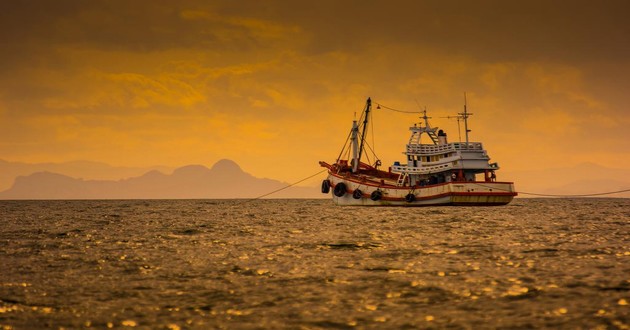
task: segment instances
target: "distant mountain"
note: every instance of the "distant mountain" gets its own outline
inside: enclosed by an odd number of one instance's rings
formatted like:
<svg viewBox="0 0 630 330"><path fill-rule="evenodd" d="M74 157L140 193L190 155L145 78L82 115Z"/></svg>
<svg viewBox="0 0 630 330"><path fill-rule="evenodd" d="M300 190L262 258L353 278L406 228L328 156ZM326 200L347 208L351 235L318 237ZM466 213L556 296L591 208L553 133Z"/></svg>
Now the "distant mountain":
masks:
<svg viewBox="0 0 630 330"><path fill-rule="evenodd" d="M7 189L12 185L16 177L21 176L26 176L38 172L50 172L64 175L75 178L83 178L87 180L115 180L139 176L149 171L154 170L165 172L169 172L174 169L163 166L141 167L124 167L112 166L104 163L85 161L75 161L60 163L33 163L13 162L0 160L0 191Z"/></svg>
<svg viewBox="0 0 630 330"><path fill-rule="evenodd" d="M525 171L497 171L499 181L505 180L515 182L516 191L544 194L563 195L570 195L591 194L616 191L630 189L630 170L610 168L591 163L583 163L572 167L545 169L536 169ZM601 197L630 197L630 192L626 192L612 195L606 195ZM522 194L518 197L536 197Z"/></svg>
<svg viewBox="0 0 630 330"><path fill-rule="evenodd" d="M234 162L230 160L221 160L210 169L200 165L192 165L179 168L169 175L156 170L150 171L141 176L114 181L110 180L85 180L50 172L40 172L25 176L17 177L12 187L4 192L0 192L0 199L183 199L254 198L285 187L288 184L272 179L257 178L245 172ZM269 196L269 198L319 198L327 196L319 193L319 188L291 187Z"/></svg>

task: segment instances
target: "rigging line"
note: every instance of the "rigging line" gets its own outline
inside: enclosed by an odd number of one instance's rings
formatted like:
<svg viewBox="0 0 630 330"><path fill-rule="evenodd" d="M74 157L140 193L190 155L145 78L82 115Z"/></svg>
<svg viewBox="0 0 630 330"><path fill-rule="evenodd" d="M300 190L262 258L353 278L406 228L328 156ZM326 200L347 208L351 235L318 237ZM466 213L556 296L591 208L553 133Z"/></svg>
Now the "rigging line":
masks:
<svg viewBox="0 0 630 330"><path fill-rule="evenodd" d="M345 159L349 160L351 158L350 156L352 155L350 155L352 151L351 152L351 148L347 148L345 155Z"/></svg>
<svg viewBox="0 0 630 330"><path fill-rule="evenodd" d="M351 130L348 135L343 147L338 157L337 156L337 161L339 161L340 160L342 155L345 150L347 145L348 145L348 141L349 141L352 134L352 130ZM348 149L349 151L349 148Z"/></svg>
<svg viewBox="0 0 630 330"><path fill-rule="evenodd" d="M257 200L270 195L278 192L293 186L316 176L326 171L328 171L328 169L324 169L314 174L295 182L281 188L259 196L251 199L246 200L240 203L247 203L252 201Z"/></svg>
<svg viewBox="0 0 630 330"><path fill-rule="evenodd" d="M555 197L582 197L599 196L608 195L625 192L629 192L630 190L630 189L626 189L622 190L616 191L597 193L587 194L571 194L567 195L563 194L543 194L535 193L523 192L519 192L519 194L531 195L534 196Z"/></svg>
<svg viewBox="0 0 630 330"><path fill-rule="evenodd" d="M338 157L337 156L337 161L339 161L344 152L346 148L347 145L348 147L348 154L350 150L350 149L348 141L349 141L352 135L352 133L353 129L351 129L349 133L342 149ZM358 122L362 122L364 117L364 111L363 113L362 111L361 116ZM355 121L356 119L356 111L355 113Z"/></svg>
<svg viewBox="0 0 630 330"><path fill-rule="evenodd" d="M365 156L367 163L367 164L371 164L370 156L369 155L367 151L367 149L365 152ZM371 150L373 155L375 156L372 149L369 145L370 144L366 142L365 144L366 148Z"/></svg>
<svg viewBox="0 0 630 330"><path fill-rule="evenodd" d="M401 110L385 106L385 105L375 102L374 103L378 105L377 106L393 111L403 113L417 114L421 114L424 112L420 111L411 111Z"/></svg>
<svg viewBox="0 0 630 330"><path fill-rule="evenodd" d="M596 196L609 195L618 193L629 192L630 189L622 189L624 190L605 192L600 193L582 194L547 194L528 192L518 191L517 194L522 194L535 196L550 197L583 197ZM491 189L509 192L511 191L509 190L492 187L477 183L475 183L476 185Z"/></svg>
<svg viewBox="0 0 630 330"><path fill-rule="evenodd" d="M373 154L376 157L374 158L378 158L376 155L375 150L374 125L374 117L373 113L370 113L371 119L370 121L371 125L372 143L372 148L369 149L371 149Z"/></svg>
<svg viewBox="0 0 630 330"><path fill-rule="evenodd" d="M369 143L366 144L366 145L372 153L375 158L375 160L378 160L379 158L372 146L371 147ZM367 157L367 154L366 155Z"/></svg>

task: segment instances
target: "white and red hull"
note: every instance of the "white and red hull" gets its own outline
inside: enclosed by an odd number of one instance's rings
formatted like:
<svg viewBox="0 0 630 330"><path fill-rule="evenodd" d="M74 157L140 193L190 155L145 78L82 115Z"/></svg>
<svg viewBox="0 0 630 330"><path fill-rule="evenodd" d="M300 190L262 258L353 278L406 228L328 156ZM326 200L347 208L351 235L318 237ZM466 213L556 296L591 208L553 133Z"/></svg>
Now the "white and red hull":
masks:
<svg viewBox="0 0 630 330"><path fill-rule="evenodd" d="M514 185L510 182L449 182L419 187L400 187L388 184L375 182L350 175L340 175L329 173L330 191L334 202L338 205L371 206L405 206L410 207L421 206L454 205L486 206L503 205L510 203L517 194L514 190ZM341 182L346 187L345 191L342 195L335 188ZM381 198L375 200L371 196L374 191L380 191ZM358 190L362 194L354 194Z"/></svg>

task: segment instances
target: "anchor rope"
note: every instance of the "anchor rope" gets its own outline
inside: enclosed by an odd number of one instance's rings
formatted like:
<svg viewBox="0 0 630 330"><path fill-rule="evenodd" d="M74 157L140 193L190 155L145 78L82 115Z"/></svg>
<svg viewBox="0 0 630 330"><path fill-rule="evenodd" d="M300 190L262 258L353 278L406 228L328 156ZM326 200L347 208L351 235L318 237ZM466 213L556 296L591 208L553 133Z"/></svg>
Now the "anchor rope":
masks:
<svg viewBox="0 0 630 330"><path fill-rule="evenodd" d="M286 189L300 183L316 176L326 171L328 171L328 169L323 169L323 170L304 178L300 180L287 185L283 187L257 197L243 201L243 203L251 202L252 201L257 200L270 195Z"/></svg>
<svg viewBox="0 0 630 330"><path fill-rule="evenodd" d="M604 192L585 194L546 194L531 192L518 191L517 193L520 194L536 196L547 197L583 197L598 196L609 195L618 193L629 192L630 189L623 189L623 190ZM481 184L475 183L476 185L487 188L501 191L510 192L510 190L502 189Z"/></svg>
<svg viewBox="0 0 630 330"><path fill-rule="evenodd" d="M544 194L525 192L519 192L519 194L523 194L535 196L552 197L588 197L597 196L610 195L618 193L629 192L630 190L630 189L625 189L623 190L597 193L585 194Z"/></svg>

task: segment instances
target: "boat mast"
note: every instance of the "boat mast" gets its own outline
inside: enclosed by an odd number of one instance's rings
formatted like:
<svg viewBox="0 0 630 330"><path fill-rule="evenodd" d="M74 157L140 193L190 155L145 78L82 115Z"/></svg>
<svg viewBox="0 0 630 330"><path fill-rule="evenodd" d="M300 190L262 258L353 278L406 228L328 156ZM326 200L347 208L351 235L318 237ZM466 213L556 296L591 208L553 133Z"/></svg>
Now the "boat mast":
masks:
<svg viewBox="0 0 630 330"><path fill-rule="evenodd" d="M358 136L358 129L357 120L355 120L354 119L351 133L352 155L352 159L351 164L352 168L352 172L355 173L358 171L359 165L359 159L358 144L357 140Z"/></svg>
<svg viewBox="0 0 630 330"><path fill-rule="evenodd" d="M436 127L435 129L431 128L428 121L431 117L428 117L426 107L423 113L423 117L425 124L425 128L424 130L430 138L435 145L439 144L437 135L435 133Z"/></svg>
<svg viewBox="0 0 630 330"><path fill-rule="evenodd" d="M466 97L466 93L464 93L464 112L459 114L463 119L464 121L465 131L466 147L468 147L469 140L469 136L468 133L472 131L468 129L467 119L469 115L472 115L472 113L468 113L467 110L467 104Z"/></svg>
<svg viewBox="0 0 630 330"><path fill-rule="evenodd" d="M364 120L362 124L362 128L361 139L358 156L357 163L360 161L362 155L365 138L367 131L367 126L369 117L369 113L371 108L371 98L368 97L366 107L366 109L364 113Z"/></svg>

